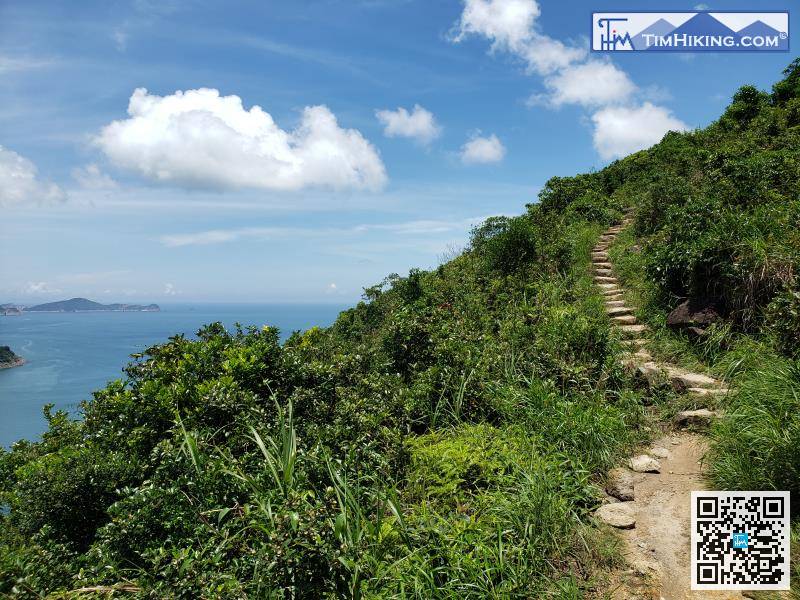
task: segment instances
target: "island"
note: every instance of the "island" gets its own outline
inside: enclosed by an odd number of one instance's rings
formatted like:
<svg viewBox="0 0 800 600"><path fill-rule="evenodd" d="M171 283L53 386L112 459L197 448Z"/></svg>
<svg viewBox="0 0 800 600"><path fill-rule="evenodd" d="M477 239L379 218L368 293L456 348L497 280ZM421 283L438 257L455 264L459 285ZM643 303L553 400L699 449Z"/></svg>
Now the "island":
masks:
<svg viewBox="0 0 800 600"><path fill-rule="evenodd" d="M3 369L15 367L23 365L25 361L11 350L9 346L0 346L0 369Z"/></svg>
<svg viewBox="0 0 800 600"><path fill-rule="evenodd" d="M113 312L158 312L161 308L156 304L141 305L135 304L114 303L112 304L103 304L89 300L85 298L72 298L72 299L47 303L23 308L23 311L27 313L34 312L98 312L102 311Z"/></svg>

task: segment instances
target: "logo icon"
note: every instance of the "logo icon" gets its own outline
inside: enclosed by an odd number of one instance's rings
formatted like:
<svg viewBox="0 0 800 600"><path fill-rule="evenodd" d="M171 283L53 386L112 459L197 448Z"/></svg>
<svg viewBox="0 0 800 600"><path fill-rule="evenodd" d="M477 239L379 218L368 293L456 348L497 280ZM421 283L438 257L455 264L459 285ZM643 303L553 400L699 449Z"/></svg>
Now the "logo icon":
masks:
<svg viewBox="0 0 800 600"><path fill-rule="evenodd" d="M598 25L601 30L601 50L618 50L617 46L627 44L632 45L632 41L630 33L626 31L624 35L618 34L615 23L623 23L628 21L628 19L619 17L615 18L603 17L598 20Z"/></svg>
<svg viewBox="0 0 800 600"><path fill-rule="evenodd" d="M739 549L748 549L748 533L734 533L732 537L732 547Z"/></svg>
<svg viewBox="0 0 800 600"><path fill-rule="evenodd" d="M789 11L738 12L732 11L693 11L671 12L640 11L636 12L592 12L592 52L642 51L653 52L789 52Z"/></svg>

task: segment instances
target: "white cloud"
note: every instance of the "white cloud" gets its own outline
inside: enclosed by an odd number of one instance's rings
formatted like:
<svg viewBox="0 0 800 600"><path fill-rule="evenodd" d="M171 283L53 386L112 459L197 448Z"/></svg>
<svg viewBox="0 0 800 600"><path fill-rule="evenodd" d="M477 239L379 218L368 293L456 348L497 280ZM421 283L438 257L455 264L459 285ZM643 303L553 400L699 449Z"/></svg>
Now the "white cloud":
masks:
<svg viewBox="0 0 800 600"><path fill-rule="evenodd" d="M506 149L496 135L493 134L487 137L475 136L462 146L460 157L463 164L480 164L495 163L500 161L505 157Z"/></svg>
<svg viewBox="0 0 800 600"><path fill-rule="evenodd" d="M360 236L365 234L377 232L383 235L387 232L401 237L416 236L434 236L442 233L466 231L476 224L485 220L488 216L478 216L457 220L440 220L434 219L389 223L370 223L341 228L263 227L250 227L210 230L188 233L162 235L158 240L166 247L177 247L218 244L242 240L262 240L312 238L327 238L339 240L345 237Z"/></svg>
<svg viewBox="0 0 800 600"><path fill-rule="evenodd" d="M93 141L118 166L132 170L151 180L194 188L296 190L312 187L343 189L380 189L387 179L383 163L375 147L356 130L340 128L333 112L323 105L306 107L297 128L292 131L281 130L269 114L256 105L246 111L239 96L221 96L217 90L204 88L177 92L165 97L149 94L145 88L137 88L131 97L128 109L130 118L109 123Z"/></svg>
<svg viewBox="0 0 800 600"><path fill-rule="evenodd" d="M41 181L37 176L37 168L31 161L0 145L0 206L10 206L59 202L66 199L66 194L55 184Z"/></svg>
<svg viewBox="0 0 800 600"><path fill-rule="evenodd" d="M465 0L462 15L457 27L457 32L453 39L457 42L469 35L480 35L490 40L492 51L507 51L525 60L529 69L541 73L548 73L581 59L586 53L586 49L568 46L537 31L535 25L541 11L535 0Z"/></svg>
<svg viewBox="0 0 800 600"><path fill-rule="evenodd" d="M111 36L118 51L123 52L127 49L127 43L130 35L120 28L116 28L112 33Z"/></svg>
<svg viewBox="0 0 800 600"><path fill-rule="evenodd" d="M97 164L92 163L80 168L76 168L72 170L72 176L82 188L93 190L109 190L116 189L120 186L110 176L102 172Z"/></svg>
<svg viewBox="0 0 800 600"><path fill-rule="evenodd" d="M490 41L492 52L502 51L512 53L526 62L529 70L543 76L545 92L531 95L527 102L529 106L543 105L554 109L567 104L582 106L596 111L592 116L594 146L604 159L618 157L654 144L669 130L684 130L688 127L668 110L647 100L662 100L668 97L668 91L652 86L640 90L625 72L607 59L587 58L587 49L567 45L542 33L536 25L541 12L536 0L463 0L464 6L453 40L459 42L469 35L481 35ZM497 138L492 145L487 139L476 138L462 148L462 161L467 162L493 162L501 159L505 151ZM633 105L634 99L641 104Z"/></svg>
<svg viewBox="0 0 800 600"><path fill-rule="evenodd" d="M0 56L0 73L20 71L28 71L34 69L51 66L56 62L52 60L32 57L20 57Z"/></svg>
<svg viewBox="0 0 800 600"><path fill-rule="evenodd" d="M376 110L376 117L384 126L384 134L389 137L403 137L412 138L423 144L429 143L440 135L441 129L434 116L431 112L416 104L411 112L402 107L394 111L388 110Z"/></svg>
<svg viewBox="0 0 800 600"><path fill-rule="evenodd" d="M605 107L591 116L595 128L593 136L594 146L602 158L607 159L617 158L651 146L659 141L669 130L680 131L689 130L688 126L676 117L666 108L647 102L637 107Z"/></svg>
<svg viewBox="0 0 800 600"><path fill-rule="evenodd" d="M627 100L637 89L635 85L624 71L618 68L609 61L601 60L591 60L581 64L572 65L544 79L548 92L545 99L551 106L559 107L565 104L577 104L585 106L603 106Z"/></svg>
<svg viewBox="0 0 800 600"><path fill-rule="evenodd" d="M165 283L164 289L163 291L163 295L168 296L173 296L179 294L179 292L172 283Z"/></svg>
<svg viewBox="0 0 800 600"><path fill-rule="evenodd" d="M24 294L35 295L43 295L60 293L62 290L54 287L47 282L28 282L25 286L22 291Z"/></svg>
<svg viewBox="0 0 800 600"><path fill-rule="evenodd" d="M586 55L586 49L581 47L568 46L560 41L544 35L534 34L529 44L523 50L521 55L527 62L529 71L545 74L567 67L574 62L582 60Z"/></svg>

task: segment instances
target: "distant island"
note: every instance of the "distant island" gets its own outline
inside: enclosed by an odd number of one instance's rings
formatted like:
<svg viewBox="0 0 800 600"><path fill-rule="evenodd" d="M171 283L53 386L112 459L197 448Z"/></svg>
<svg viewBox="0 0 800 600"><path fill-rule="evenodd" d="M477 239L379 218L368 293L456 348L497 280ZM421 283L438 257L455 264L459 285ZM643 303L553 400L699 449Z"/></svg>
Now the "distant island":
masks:
<svg viewBox="0 0 800 600"><path fill-rule="evenodd" d="M98 312L103 311L126 312L157 312L161 308L156 304L143 305L118 303L108 304L103 304L89 300L85 298L72 298L72 299L47 303L23 308L22 312Z"/></svg>
<svg viewBox="0 0 800 600"><path fill-rule="evenodd" d="M25 361L11 350L9 346L0 346L0 369L5 369L23 365Z"/></svg>

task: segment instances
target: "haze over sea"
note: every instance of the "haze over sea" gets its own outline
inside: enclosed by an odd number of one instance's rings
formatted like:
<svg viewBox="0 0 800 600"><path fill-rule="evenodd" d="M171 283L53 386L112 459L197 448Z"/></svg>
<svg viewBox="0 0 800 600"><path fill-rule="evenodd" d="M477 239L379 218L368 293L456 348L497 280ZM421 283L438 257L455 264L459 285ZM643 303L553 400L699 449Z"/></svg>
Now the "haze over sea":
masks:
<svg viewBox="0 0 800 600"><path fill-rule="evenodd" d="M48 403L77 415L80 400L90 399L92 391L104 387L108 381L123 377L122 368L131 360L129 356L180 332L192 337L203 324L220 321L231 331L235 324L279 327L283 341L295 330L305 330L314 325L329 326L346 306L327 304L299 304L289 305L265 304L161 304L161 312L26 313L21 316L0 317L0 345L8 345L27 361L23 367L0 370L0 446L7 447L19 439L36 439L47 427L41 408Z"/></svg>

